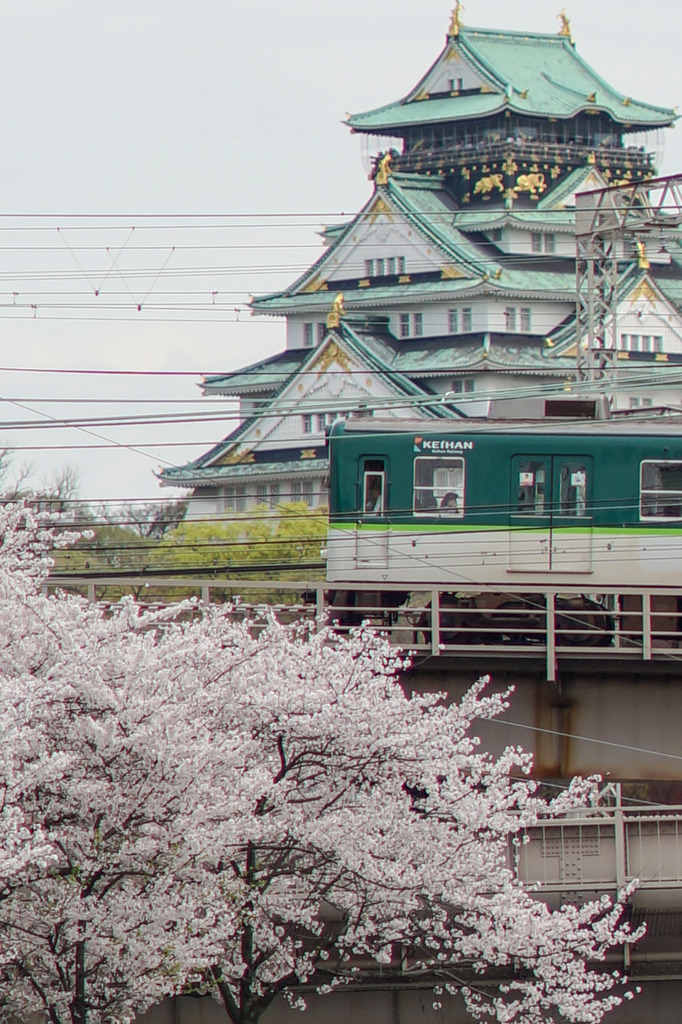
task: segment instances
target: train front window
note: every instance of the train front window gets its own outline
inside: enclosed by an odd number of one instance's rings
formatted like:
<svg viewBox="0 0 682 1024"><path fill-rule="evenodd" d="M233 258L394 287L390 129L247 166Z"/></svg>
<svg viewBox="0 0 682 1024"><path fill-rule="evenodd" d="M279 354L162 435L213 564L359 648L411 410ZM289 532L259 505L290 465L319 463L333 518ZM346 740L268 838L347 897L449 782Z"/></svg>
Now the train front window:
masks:
<svg viewBox="0 0 682 1024"><path fill-rule="evenodd" d="M640 502L640 518L674 520L682 519L682 461L646 461L641 464Z"/></svg>
<svg viewBox="0 0 682 1024"><path fill-rule="evenodd" d="M464 485L465 481L464 458L417 457L414 463L414 513L453 517L462 517L464 513Z"/></svg>
<svg viewBox="0 0 682 1024"><path fill-rule="evenodd" d="M374 515L382 515L385 510L385 484L386 476L384 459L367 460L364 465L363 480L363 493L362 508L365 514Z"/></svg>

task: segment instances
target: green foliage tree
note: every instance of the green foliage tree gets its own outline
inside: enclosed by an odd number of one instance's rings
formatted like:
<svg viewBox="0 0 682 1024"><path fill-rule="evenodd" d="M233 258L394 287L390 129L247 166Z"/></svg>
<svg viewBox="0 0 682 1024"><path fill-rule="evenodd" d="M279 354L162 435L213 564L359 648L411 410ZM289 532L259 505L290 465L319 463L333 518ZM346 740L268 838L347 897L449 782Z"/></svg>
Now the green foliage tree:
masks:
<svg viewBox="0 0 682 1024"><path fill-rule="evenodd" d="M154 592L153 581L158 575L273 580L312 580L325 578L320 549L325 543L328 519L326 508L311 510L303 503L282 504L274 511L263 506L245 513L219 519L183 520L159 538L133 523L100 523L93 518L92 525L72 547L55 553L55 576L67 575L95 577L130 576L148 576L149 585L146 589L149 598L186 597L189 591L181 587L171 594L166 587ZM106 597L113 599L122 592L113 579L106 591ZM225 593L223 597L228 600L233 594ZM105 596L100 588L97 597Z"/></svg>

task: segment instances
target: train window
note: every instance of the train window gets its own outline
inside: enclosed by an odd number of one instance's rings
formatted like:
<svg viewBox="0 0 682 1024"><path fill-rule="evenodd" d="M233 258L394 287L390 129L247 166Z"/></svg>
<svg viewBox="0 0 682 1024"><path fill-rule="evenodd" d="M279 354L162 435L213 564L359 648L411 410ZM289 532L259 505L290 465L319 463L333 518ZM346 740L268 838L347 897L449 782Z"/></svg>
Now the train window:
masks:
<svg viewBox="0 0 682 1024"><path fill-rule="evenodd" d="M414 513L445 515L452 517L461 517L464 513L464 458L417 457L414 463Z"/></svg>
<svg viewBox="0 0 682 1024"><path fill-rule="evenodd" d="M519 471L517 505L517 511L531 515L541 515L545 513L547 475L545 461L525 460L519 463Z"/></svg>
<svg viewBox="0 0 682 1024"><path fill-rule="evenodd" d="M561 464L559 472L560 486L560 513L564 516L583 517L587 516L587 469L585 464L572 461Z"/></svg>
<svg viewBox="0 0 682 1024"><path fill-rule="evenodd" d="M386 476L384 459L366 460L364 465L363 478L363 493L362 508L366 514L379 515L385 511L385 484Z"/></svg>
<svg viewBox="0 0 682 1024"><path fill-rule="evenodd" d="M641 463L640 508L640 518L675 519L682 519L682 461L646 461Z"/></svg>

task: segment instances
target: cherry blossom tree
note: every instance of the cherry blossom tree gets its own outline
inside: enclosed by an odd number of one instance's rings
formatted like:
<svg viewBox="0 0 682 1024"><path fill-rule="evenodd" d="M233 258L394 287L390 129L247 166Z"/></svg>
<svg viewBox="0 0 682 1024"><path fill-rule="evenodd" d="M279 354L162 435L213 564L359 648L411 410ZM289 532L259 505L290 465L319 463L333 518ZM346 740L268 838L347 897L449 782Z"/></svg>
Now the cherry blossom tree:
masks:
<svg viewBox="0 0 682 1024"><path fill-rule="evenodd" d="M486 680L478 681L460 703L447 706L440 694L406 696L396 681L396 655L370 632L331 646L326 635L301 637L273 625L259 640L244 639L240 671L230 673L229 700L224 703L221 733L242 746L230 790L237 829L232 848L220 868L235 911L238 935L230 937L217 964L204 974L204 990L219 992L233 1024L254 1024L279 992L296 1001L296 986L311 980L322 992L359 978L368 964L416 978L429 977L441 994L463 988L471 1012L480 1018L545 1022L555 1014L571 1021L597 1022L618 1001L613 973L592 968L613 948L631 939L628 928L619 924L622 906L607 899L554 912L516 881L510 856L523 831L542 815L557 815L593 797L595 780L579 781L550 805L536 798L529 755L513 747L496 759L480 751L470 731L473 720L496 716L507 706L504 695L486 695ZM498 997L482 1000L474 983L462 986L462 976L476 977L492 971L501 978Z"/></svg>
<svg viewBox="0 0 682 1024"><path fill-rule="evenodd" d="M619 978L603 964L610 950L635 938L621 921L622 901L603 900L553 911L518 882L513 872L513 847L540 815L558 815L589 800L596 783L580 780L550 805L535 793L529 756L516 747L495 758L481 751L471 728L475 720L500 714L508 699L477 682L460 703L447 704L441 694L405 695L396 678L401 663L386 641L365 631L344 639L305 624L286 628L267 616L254 623L234 622L229 608L179 606L171 611L145 612L129 601L109 610L72 596L43 594L52 536L25 508L0 508L0 721L6 750L0 761L5 849L0 861L0 1017L41 1012L55 1024L103 1024L128 1020L164 996L189 990L221 999L232 1024L253 1024L280 994L296 1004L303 984L327 991L379 969L431 980L437 994L463 989L473 1015L507 1024L559 1019L595 1024L619 1001ZM498 982L494 998L482 998L474 979L487 973ZM23 828L33 854L13 864Z"/></svg>
<svg viewBox="0 0 682 1024"><path fill-rule="evenodd" d="M112 614L66 594L49 597L39 591L49 567L50 535L25 507L0 509L0 715L4 736L0 783L8 795L7 810L38 827L48 849L41 860L6 878L0 894L0 947L2 1014L23 1017L40 1010L54 1022L126 1019L182 986L195 966L195 951L204 957L212 948L201 937L220 894L210 891L213 875L194 871L215 836L210 821L211 757L199 758L207 742L198 733L204 680L188 670L188 643L184 629L165 613L147 614L125 602Z"/></svg>

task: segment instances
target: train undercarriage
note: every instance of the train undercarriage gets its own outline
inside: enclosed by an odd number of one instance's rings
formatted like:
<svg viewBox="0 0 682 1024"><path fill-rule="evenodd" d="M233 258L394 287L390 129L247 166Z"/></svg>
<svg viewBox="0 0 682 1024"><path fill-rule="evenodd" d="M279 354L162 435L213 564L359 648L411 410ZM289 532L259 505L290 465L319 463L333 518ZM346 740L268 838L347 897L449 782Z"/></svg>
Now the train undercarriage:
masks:
<svg viewBox="0 0 682 1024"><path fill-rule="evenodd" d="M355 589L326 590L325 597L327 620L343 632L365 623L393 634L400 642L431 650L475 646L515 647L596 648L619 647L623 649L682 648L682 595L669 592L644 592L631 588L625 591L600 594L537 591L516 593L491 589L464 592Z"/></svg>

